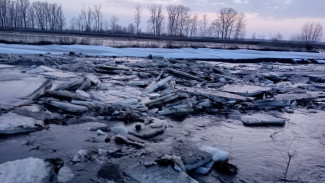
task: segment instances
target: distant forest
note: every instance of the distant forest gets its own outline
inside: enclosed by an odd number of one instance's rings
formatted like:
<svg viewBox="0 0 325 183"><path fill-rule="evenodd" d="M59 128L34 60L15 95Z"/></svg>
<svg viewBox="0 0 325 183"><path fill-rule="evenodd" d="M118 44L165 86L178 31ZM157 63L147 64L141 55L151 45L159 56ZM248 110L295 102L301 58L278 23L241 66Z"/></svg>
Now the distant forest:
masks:
<svg viewBox="0 0 325 183"><path fill-rule="evenodd" d="M57 31L68 30L88 32L128 33L129 34L149 34L155 36L160 36L164 35L173 36L198 37L214 37L222 39L228 39L233 38L237 39L244 38L246 26L244 13L240 13L231 8L224 8L219 11L215 21L209 23L205 14L201 18L197 15L192 15L190 8L180 5L171 5L164 8L160 5L152 5L145 9L138 5L134 8L134 14L133 21L127 26L122 26L118 24L119 18L113 15L109 20L103 18L102 5L98 4L82 9L77 17L75 17L70 20L66 20L62 6L56 3L50 3L46 1L39 1L31 3L29 0L0 0L0 28L50 30ZM145 10L149 12L148 22L142 22L142 15ZM144 24L147 28L145 31L140 29Z"/></svg>
<svg viewBox="0 0 325 183"><path fill-rule="evenodd" d="M50 3L46 1L37 1L32 3L28 0L0 0L0 28L5 29L26 29L56 31L73 31L97 33L127 34L134 35L148 35L157 37L161 36L196 37L211 37L224 40L227 39L232 39L236 40L245 38L246 30L246 21L245 14L237 11L232 8L222 8L216 14L214 21L209 22L205 14L200 16L196 14L191 14L190 8L182 5L171 5L164 7L158 4L153 4L146 8L136 5L134 9L133 21L126 26L120 26L118 16L113 16L108 19L104 18L101 5L97 4L81 9L79 15L69 20L66 19L63 11L62 5L55 3ZM306 23L297 35L293 36L292 40L302 42L306 47L310 47L321 40L323 28L321 24L311 23ZM270 38L273 41L278 42L283 40L283 36L279 33ZM143 22L143 12L148 11L149 17L146 17L147 22ZM257 39L253 33L252 40ZM146 30L142 30L141 27L147 27Z"/></svg>

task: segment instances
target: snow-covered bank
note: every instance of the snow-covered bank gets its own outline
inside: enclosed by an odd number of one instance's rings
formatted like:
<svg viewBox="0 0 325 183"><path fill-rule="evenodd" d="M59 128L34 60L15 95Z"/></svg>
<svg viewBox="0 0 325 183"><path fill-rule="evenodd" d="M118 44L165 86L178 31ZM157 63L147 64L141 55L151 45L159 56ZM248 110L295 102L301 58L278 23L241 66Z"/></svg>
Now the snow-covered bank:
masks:
<svg viewBox="0 0 325 183"><path fill-rule="evenodd" d="M162 55L167 58L183 58L190 59L188 58L209 59L245 59L268 58L277 58L300 59L325 59L325 53L290 52L266 51L247 50L243 49L233 50L213 49L209 48L200 48L196 49L192 48L170 49L160 48L116 48L101 46L73 45L47 45L43 46L31 45L7 44L0 44L0 53L11 54L43 54L47 53L56 54L61 54L70 52L70 51L89 55L110 56L126 56L145 57L150 54L155 55Z"/></svg>

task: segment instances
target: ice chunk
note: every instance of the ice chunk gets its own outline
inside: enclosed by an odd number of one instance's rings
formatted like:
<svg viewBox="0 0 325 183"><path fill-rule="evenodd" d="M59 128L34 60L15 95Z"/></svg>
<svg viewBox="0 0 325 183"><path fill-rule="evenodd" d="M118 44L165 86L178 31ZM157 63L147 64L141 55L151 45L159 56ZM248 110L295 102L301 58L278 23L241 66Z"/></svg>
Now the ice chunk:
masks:
<svg viewBox="0 0 325 183"><path fill-rule="evenodd" d="M320 64L325 64L325 60L315 60Z"/></svg>
<svg viewBox="0 0 325 183"><path fill-rule="evenodd" d="M211 169L215 161L216 162L223 161L227 160L229 156L229 152L224 151L214 147L206 146L201 146L199 149L202 151L209 153L212 157L212 161L209 162L200 167L195 169L195 172L201 174L208 174Z"/></svg>
<svg viewBox="0 0 325 183"><path fill-rule="evenodd" d="M28 71L25 73L32 74L39 74L45 72L55 72L55 70L51 68L44 66L40 66L36 68Z"/></svg>
<svg viewBox="0 0 325 183"><path fill-rule="evenodd" d="M0 64L0 69L9 68L14 68L16 66L4 64Z"/></svg>
<svg viewBox="0 0 325 183"><path fill-rule="evenodd" d="M202 174L205 175L203 174L208 174L212 167L214 163L214 161L211 161L202 166L196 169L195 170L196 173Z"/></svg>
<svg viewBox="0 0 325 183"><path fill-rule="evenodd" d="M124 135L128 134L128 130L125 126L121 125L119 126L115 126L111 128L111 132L114 134L119 134Z"/></svg>
<svg viewBox="0 0 325 183"><path fill-rule="evenodd" d="M51 166L51 163L42 159L34 158L30 157L30 158L19 160L12 161L4 163L0 165L0 182L3 183L19 183L23 182L30 183L39 183L50 182L51 176L51 172L54 171L54 166Z"/></svg>
<svg viewBox="0 0 325 183"><path fill-rule="evenodd" d="M212 158L214 162L223 161L227 160L229 156L229 152L224 151L214 147L208 146L201 146L200 149L201 150L208 153L212 155Z"/></svg>
<svg viewBox="0 0 325 183"><path fill-rule="evenodd" d="M72 162L76 163L79 162L83 162L85 158L86 154L87 156L88 151L86 150L79 150L73 158Z"/></svg>
<svg viewBox="0 0 325 183"><path fill-rule="evenodd" d="M58 182L62 183L69 182L74 176L73 172L72 171L72 170L67 167L63 167L59 170L58 175Z"/></svg>
<svg viewBox="0 0 325 183"><path fill-rule="evenodd" d="M285 124L285 119L273 117L273 116L267 114L257 113L259 114L247 115L242 116L242 121L244 124L245 125L251 126L260 125L281 125L281 126Z"/></svg>
<svg viewBox="0 0 325 183"><path fill-rule="evenodd" d="M195 169L204 165L212 160L212 156L211 154L201 150L192 142L188 141L183 141L185 142L174 142L172 146L173 146L172 149L173 155L179 156L182 160L187 171Z"/></svg>
<svg viewBox="0 0 325 183"><path fill-rule="evenodd" d="M82 90L76 90L76 93L84 97L89 98L90 98L90 94L89 94L86 92Z"/></svg>
<svg viewBox="0 0 325 183"><path fill-rule="evenodd" d="M36 131L42 128L43 124L43 121L28 117L16 114L11 112L12 113L3 114L5 115L0 116L0 134L4 134L7 135L23 133L31 132Z"/></svg>

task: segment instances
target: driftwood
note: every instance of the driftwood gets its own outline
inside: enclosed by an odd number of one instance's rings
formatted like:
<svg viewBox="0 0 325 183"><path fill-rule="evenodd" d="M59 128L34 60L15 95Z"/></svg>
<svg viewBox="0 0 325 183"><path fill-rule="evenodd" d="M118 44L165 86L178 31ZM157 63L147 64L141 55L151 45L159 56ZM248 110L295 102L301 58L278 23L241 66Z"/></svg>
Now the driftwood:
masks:
<svg viewBox="0 0 325 183"><path fill-rule="evenodd" d="M174 74L188 78L202 82L206 81L205 80L196 76L191 75L181 71L169 68L168 67L168 71Z"/></svg>
<svg viewBox="0 0 325 183"><path fill-rule="evenodd" d="M63 83L58 85L54 90L56 91L63 90L70 90L77 89L84 81L84 79L76 79L71 81L65 82Z"/></svg>
<svg viewBox="0 0 325 183"><path fill-rule="evenodd" d="M88 108L86 106L82 106L73 104L66 102L61 102L53 100L48 100L44 102L47 104L55 107L56 107L69 112L76 113L83 113L88 111Z"/></svg>
<svg viewBox="0 0 325 183"><path fill-rule="evenodd" d="M81 95L77 94L67 91L63 90L59 90L61 91L46 91L44 95L44 96L57 98L62 99L67 99L72 100L70 99L79 100L87 100L88 98Z"/></svg>
<svg viewBox="0 0 325 183"><path fill-rule="evenodd" d="M170 77L167 77L161 80L150 86L145 89L141 95L142 96L146 96L146 95L151 93L153 92L160 87L164 86L164 85L172 79L172 76L168 76Z"/></svg>
<svg viewBox="0 0 325 183"><path fill-rule="evenodd" d="M177 94L172 94L165 96L149 101L145 103L144 104L149 107L151 107L157 105L161 105L165 103L169 102L178 98L180 96Z"/></svg>

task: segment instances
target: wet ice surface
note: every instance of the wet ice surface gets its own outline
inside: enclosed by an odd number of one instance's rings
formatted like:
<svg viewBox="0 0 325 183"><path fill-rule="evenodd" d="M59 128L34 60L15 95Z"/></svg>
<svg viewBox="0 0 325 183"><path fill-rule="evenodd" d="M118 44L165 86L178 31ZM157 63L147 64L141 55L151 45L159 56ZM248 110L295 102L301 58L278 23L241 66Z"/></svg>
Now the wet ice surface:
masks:
<svg viewBox="0 0 325 183"><path fill-rule="evenodd" d="M117 129L125 125L129 131L134 130L135 121L128 123L110 119L105 116L95 115L88 113L81 117L68 116L64 119L67 124L59 125L61 121L52 122L41 131L15 136L0 137L0 164L11 161L33 157L42 159L55 158L60 158L64 161L65 167L70 168L73 174L72 182L93 181L101 182L97 172L108 162L117 163L123 171L129 172L125 182L133 182L127 178L132 177L143 182L160 180L181 180L192 181L187 175L181 174L171 167L165 168L157 166L150 166L146 167L142 164L151 164L157 152L162 155L171 153L174 142L183 141L189 141L198 146L204 145L218 148L229 153L229 162L238 167L238 174L234 176L229 176L213 170L208 175L190 174L192 178L200 182L279 182L283 177L287 165L288 153L293 154L287 175L288 180L296 182L325 182L325 139L324 110L300 105L301 99L311 99L307 92L312 96L319 97L317 102L322 103L324 89L321 82L314 82L311 78L315 77L319 80L324 78L325 65L298 65L273 63L243 64L214 63L233 79L248 80L242 83L238 81L226 80L225 86L208 88L202 83L196 82L188 88L189 90L233 99L244 100L250 97L236 95L232 92L245 93L268 92L274 87L278 92L273 96L266 96L277 100L290 101L290 108L293 113L283 108L279 109L265 110L245 109L237 106L228 111L221 110L212 114L207 113L189 114L184 118L179 119L157 116L168 123L166 130L161 134L148 139L142 139L138 142L144 142L145 148L138 148L132 145L126 146L114 142L113 138L106 144L106 135L97 135L96 129L104 129L108 126ZM2 119L12 112L14 106L26 102L24 98L35 90L48 78L56 79L51 89L62 83L84 75L84 71L68 70L53 66L48 66L55 68L57 73L64 73L67 77L49 72L32 75L20 72L36 68L27 65L0 69L1 106L3 110L0 114ZM109 103L114 103L127 99L139 99L144 88L128 86L128 81L119 81L115 79L126 75L122 74L115 75L94 73L106 87L99 90L94 87L87 91L93 98ZM240 119L242 115L250 115L263 112L275 117L287 120L284 127L245 127ZM92 153L91 159L86 157L84 161L75 164L71 162L79 150L85 150ZM176 89L182 90L193 81L179 78L175 75ZM52 109L39 104L35 104L27 110L36 113ZM115 62L113 58L79 58L84 60L105 63ZM269 72L281 78L281 82L269 83L261 78L261 76L275 80L279 78L266 76ZM116 134L123 135L128 132L124 130L115 130ZM123 63L132 64L132 58L128 58L129 62L119 58ZM108 152L109 156L101 155L104 151ZM137 78L137 80L147 80L150 78ZM61 110L54 110L59 113L66 113ZM314 92L307 91L313 86ZM159 124L151 125L160 128ZM71 176L71 172L67 173L67 177ZM256 97L263 99L264 95ZM160 74L152 72L154 76ZM143 72L140 68L137 72Z"/></svg>
<svg viewBox="0 0 325 183"><path fill-rule="evenodd" d="M233 50L213 49L209 48L200 48L196 49L192 48L170 49L160 48L116 48L101 46L73 45L45 45L40 46L30 45L0 44L0 53L25 54L47 54L45 53L60 54L67 53L71 51L73 52L86 54L90 55L113 56L126 56L145 57L149 55L149 54L163 56L167 58L202 58L225 59L243 59L266 58L282 58L305 59L317 59L324 63L321 59L325 59L325 54L323 53L288 52L263 51L247 50L243 49Z"/></svg>

